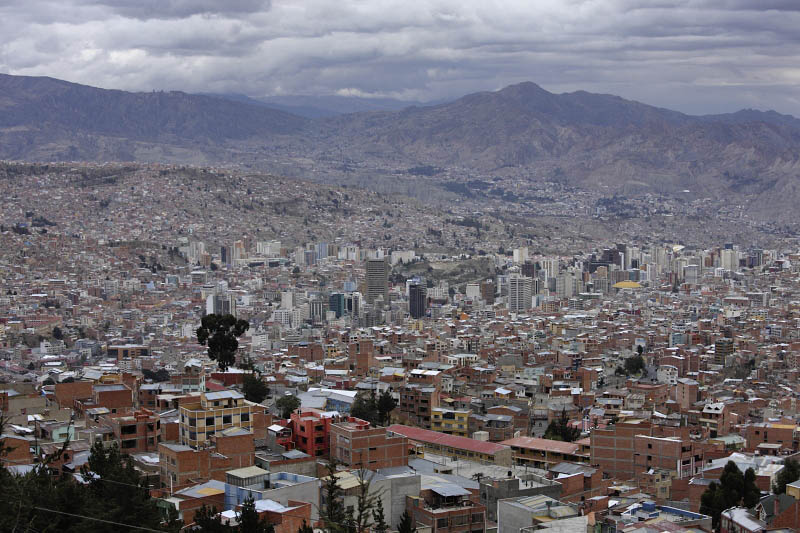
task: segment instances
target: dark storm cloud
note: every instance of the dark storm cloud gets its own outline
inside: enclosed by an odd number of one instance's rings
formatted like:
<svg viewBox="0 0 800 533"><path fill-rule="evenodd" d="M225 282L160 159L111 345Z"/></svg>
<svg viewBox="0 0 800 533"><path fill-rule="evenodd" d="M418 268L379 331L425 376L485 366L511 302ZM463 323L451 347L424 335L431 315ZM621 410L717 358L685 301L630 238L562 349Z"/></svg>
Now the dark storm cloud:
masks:
<svg viewBox="0 0 800 533"><path fill-rule="evenodd" d="M800 80L800 2L775 0L620 0L454 1L344 0L226 0L10 0L0 5L0 71L30 75L47 75L93 85L133 90L170 89L245 93L256 97L272 94L346 94L422 100L446 98L530 79L555 92L583 89L616 94L690 112L719 112L744 107L771 108L800 115L797 91Z"/></svg>

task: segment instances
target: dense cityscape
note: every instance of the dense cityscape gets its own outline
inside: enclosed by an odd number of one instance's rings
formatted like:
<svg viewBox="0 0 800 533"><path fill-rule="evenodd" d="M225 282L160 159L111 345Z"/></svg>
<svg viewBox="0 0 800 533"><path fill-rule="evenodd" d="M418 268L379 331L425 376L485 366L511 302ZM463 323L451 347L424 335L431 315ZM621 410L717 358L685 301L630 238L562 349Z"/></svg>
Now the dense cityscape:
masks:
<svg viewBox="0 0 800 533"><path fill-rule="evenodd" d="M684 227L670 240L596 205L597 199L562 197L576 211L568 218L511 221L514 202L435 209L408 198L222 169L160 165L5 165L0 188L5 199L0 222L0 399L3 415L3 529L99 531L109 527L150 530L324 532L575 532L791 531L800 526L799 405L800 246L791 236L770 235L756 223L731 240L712 242L712 232L693 239ZM690 207L653 201L652 216ZM84 489L105 502L98 508L79 495ZM605 221L621 230L615 234L598 229Z"/></svg>

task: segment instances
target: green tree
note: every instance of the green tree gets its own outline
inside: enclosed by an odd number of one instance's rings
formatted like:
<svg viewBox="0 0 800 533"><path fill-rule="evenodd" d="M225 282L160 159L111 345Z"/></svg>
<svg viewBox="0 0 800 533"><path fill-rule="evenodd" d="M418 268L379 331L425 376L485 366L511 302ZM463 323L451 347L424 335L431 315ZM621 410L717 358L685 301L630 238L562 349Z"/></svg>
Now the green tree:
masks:
<svg viewBox="0 0 800 533"><path fill-rule="evenodd" d="M381 425L388 425L391 417L391 412L397 407L397 402L389 391L388 389L382 392L378 398L377 404L377 408L379 415Z"/></svg>
<svg viewBox="0 0 800 533"><path fill-rule="evenodd" d="M375 508L372 513L373 521L372 531L375 533L388 533L390 528L385 519L384 513L383 506L380 501L378 501Z"/></svg>
<svg viewBox="0 0 800 533"><path fill-rule="evenodd" d="M635 374L644 370L645 366L645 361L641 355L637 354L637 355L629 357L625 359L624 366L625 372L628 374Z"/></svg>
<svg viewBox="0 0 800 533"><path fill-rule="evenodd" d="M297 532L298 533L314 533L314 530L304 519L301 526L300 527Z"/></svg>
<svg viewBox="0 0 800 533"><path fill-rule="evenodd" d="M255 507L255 503L253 497L249 495L242 504L241 510L238 515L238 533L274 533L274 527L266 518L260 519Z"/></svg>
<svg viewBox="0 0 800 533"><path fill-rule="evenodd" d="M63 332L60 327L56 326L55 326L52 331L52 337L57 340L63 340Z"/></svg>
<svg viewBox="0 0 800 533"><path fill-rule="evenodd" d="M267 397L269 390L267 386L260 378L261 377L251 374L245 374L243 381L243 393L248 401L251 401L257 403L261 403Z"/></svg>
<svg viewBox="0 0 800 533"><path fill-rule="evenodd" d="M413 520L406 510L401 516L400 521L398 525L398 533L416 533L416 529L415 524Z"/></svg>
<svg viewBox="0 0 800 533"><path fill-rule="evenodd" d="M729 461L725 467L718 483L712 482L701 497L700 512L712 517L712 524L715 529L719 528L721 512L726 509L739 505L754 506L759 500L760 492L755 483L755 473L751 468L743 475L734 462Z"/></svg>
<svg viewBox="0 0 800 533"><path fill-rule="evenodd" d="M322 480L322 499L319 517L324 530L328 533L347 533L348 527L347 528L348 514L344 505L343 494L343 490L339 485L336 475L337 471L337 464L336 460L332 458L327 465L327 474Z"/></svg>
<svg viewBox="0 0 800 533"><path fill-rule="evenodd" d="M350 410L350 415L357 418L367 421L374 425L378 423L379 414L378 409L378 404L374 389L369 393L363 392L359 392L354 399L353 403Z"/></svg>
<svg viewBox="0 0 800 533"><path fill-rule="evenodd" d="M234 533L234 528L230 526L228 522L223 523L221 516L215 507L207 507L204 503L194 516L194 531L197 533Z"/></svg>
<svg viewBox="0 0 800 533"><path fill-rule="evenodd" d="M171 376L169 371L165 369L161 369L155 372L151 370L147 369L142 369L143 377L157 383L170 381Z"/></svg>
<svg viewBox="0 0 800 533"><path fill-rule="evenodd" d="M358 480L357 495L355 513L353 519L355 533L368 533L376 506L380 506L379 493L371 492L371 480L374 474L362 466L358 471Z"/></svg>
<svg viewBox="0 0 800 533"><path fill-rule="evenodd" d="M786 492L786 485L794 482L800 479L800 463L793 459L789 459L784 462L784 468L779 472L773 485L773 492L777 494L782 494Z"/></svg>
<svg viewBox="0 0 800 533"><path fill-rule="evenodd" d="M217 362L219 368L223 371L234 365L236 352L239 344L237 339L243 335L249 328L249 323L230 314L225 315L209 314L202 318L201 325L196 331L198 342L202 345L208 345L208 354L211 359Z"/></svg>
<svg viewBox="0 0 800 533"><path fill-rule="evenodd" d="M286 419L290 418L293 411L300 407L301 401L296 396L290 395L284 395L276 401L276 406L281 412L281 418Z"/></svg>
<svg viewBox="0 0 800 533"><path fill-rule="evenodd" d="M546 430L544 436L547 439L557 440L567 442L573 442L580 437L581 431L579 428L571 427L569 424L569 418L567 415L565 408L562 408L562 412L559 418L551 421Z"/></svg>

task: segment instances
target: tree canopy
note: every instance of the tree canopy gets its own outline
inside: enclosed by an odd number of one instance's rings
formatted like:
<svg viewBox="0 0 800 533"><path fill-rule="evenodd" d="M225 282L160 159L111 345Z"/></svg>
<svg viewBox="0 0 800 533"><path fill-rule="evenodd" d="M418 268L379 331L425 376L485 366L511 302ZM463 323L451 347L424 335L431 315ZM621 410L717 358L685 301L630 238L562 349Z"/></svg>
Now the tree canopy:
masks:
<svg viewBox="0 0 800 533"><path fill-rule="evenodd" d="M786 492L786 485L794 482L800 479L800 463L793 459L789 459L784 462L784 468L779 472L773 485L773 491L777 494L782 494Z"/></svg>
<svg viewBox="0 0 800 533"><path fill-rule="evenodd" d="M198 342L202 345L208 345L208 356L216 362L221 371L225 371L235 363L235 355L238 348L238 340L249 328L249 323L230 314L223 315L209 314L202 318L201 325L196 331Z"/></svg>
<svg viewBox="0 0 800 533"><path fill-rule="evenodd" d="M562 412L559 418L550 422L544 434L544 438L553 440L557 440L567 442L573 442L580 437L581 431L579 428L571 427L569 425L569 419L564 408Z"/></svg>
<svg viewBox="0 0 800 533"><path fill-rule="evenodd" d="M152 498L129 457L123 456L116 444L106 448L99 442L92 447L88 461L81 469L82 482L78 482L71 476L49 465L69 449L65 446L23 475L14 473L0 466L0 531L15 531L104 532L112 530L128 531L127 526L138 526L156 530L177 532L183 524L174 512L165 516Z"/></svg>
<svg viewBox="0 0 800 533"><path fill-rule="evenodd" d="M392 410L396 407L397 403L388 390L383 391L380 395L376 395L374 389L369 392L361 392L357 394L351 407L350 415L357 418L370 422L373 426L379 426L386 425L389 421Z"/></svg>
<svg viewBox="0 0 800 533"><path fill-rule="evenodd" d="M290 418L292 412L301 406L301 400L295 396L291 395L284 395L276 401L276 406L281 412L281 418L286 419Z"/></svg>
<svg viewBox="0 0 800 533"><path fill-rule="evenodd" d="M761 493L755 483L756 477L752 468L748 468L744 475L733 461L729 461L725 467L718 483L712 482L701 497L700 513L711 515L714 529L718 529L720 522L721 513L728 508L740 505L750 508L758 503Z"/></svg>
<svg viewBox="0 0 800 533"><path fill-rule="evenodd" d="M243 379L243 393L247 401L248 400L257 403L262 403L269 393L269 389L265 383L260 378L260 377L253 374L246 374Z"/></svg>
<svg viewBox="0 0 800 533"><path fill-rule="evenodd" d="M409 515L407 511L404 511L401 517L400 521L398 525L398 533L416 533L416 529L415 524L413 518Z"/></svg>
<svg viewBox="0 0 800 533"><path fill-rule="evenodd" d="M644 370L645 368L645 362L641 354L639 354L626 358L624 364L624 369L627 374L635 374Z"/></svg>

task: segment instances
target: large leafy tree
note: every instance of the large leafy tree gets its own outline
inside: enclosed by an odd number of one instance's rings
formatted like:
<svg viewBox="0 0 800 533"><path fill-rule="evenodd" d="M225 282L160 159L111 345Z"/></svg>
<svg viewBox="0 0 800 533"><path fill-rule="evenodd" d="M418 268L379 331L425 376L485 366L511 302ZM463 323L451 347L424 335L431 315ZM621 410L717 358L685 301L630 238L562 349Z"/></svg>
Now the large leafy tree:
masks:
<svg viewBox="0 0 800 533"><path fill-rule="evenodd" d="M786 492L786 485L794 482L800 479L800 463L793 459L789 459L784 462L784 468L779 472L773 485L773 491L777 494L781 494Z"/></svg>
<svg viewBox="0 0 800 533"><path fill-rule="evenodd" d="M356 396L351 406L350 413L351 416L365 420L373 424L373 425L377 423L379 414L378 409L378 402L374 390L369 393L363 392L359 392Z"/></svg>
<svg viewBox="0 0 800 533"><path fill-rule="evenodd" d="M291 395L284 395L276 401L276 406L281 412L281 418L286 419L290 418L292 412L301 406L301 400L295 396Z"/></svg>
<svg viewBox="0 0 800 533"><path fill-rule="evenodd" d="M700 512L711 516L714 529L719 529L721 514L724 510L737 505L754 506L760 498L760 491L755 484L755 472L750 468L743 475L734 462L729 461L725 467L718 483L712 482L701 497Z"/></svg>
<svg viewBox="0 0 800 533"><path fill-rule="evenodd" d="M243 381L243 394L247 400L257 403L261 403L267 397L269 390L266 384L261 380L259 376L251 374L245 374Z"/></svg>
<svg viewBox="0 0 800 533"><path fill-rule="evenodd" d="M384 390L378 398L377 405L377 410L379 414L380 422L382 425L386 425L390 422L391 412L397 407L397 402L388 390Z"/></svg>
<svg viewBox="0 0 800 533"><path fill-rule="evenodd" d="M196 331L198 342L202 345L208 345L208 354L211 359L217 362L219 368L224 371L235 364L235 355L238 348L238 340L249 328L249 323L230 314L223 315L209 314L202 318L201 325Z"/></svg>
<svg viewBox="0 0 800 533"><path fill-rule="evenodd" d="M546 430L544 436L545 439L557 440L567 442L573 442L579 438L581 433L580 429L569 426L569 418L564 407L559 418L551 421Z"/></svg>

